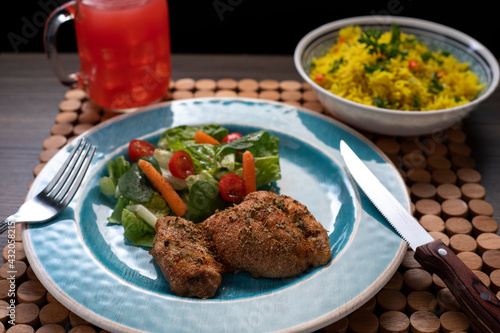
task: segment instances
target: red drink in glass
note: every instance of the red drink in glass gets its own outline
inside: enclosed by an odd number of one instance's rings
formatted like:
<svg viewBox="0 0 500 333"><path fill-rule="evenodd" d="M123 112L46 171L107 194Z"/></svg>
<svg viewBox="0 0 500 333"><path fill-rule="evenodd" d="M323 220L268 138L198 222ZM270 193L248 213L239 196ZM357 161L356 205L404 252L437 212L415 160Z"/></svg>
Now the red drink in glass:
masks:
<svg viewBox="0 0 500 333"><path fill-rule="evenodd" d="M84 0L77 2L74 21L81 67L78 77L80 85L86 88L91 98L103 107L119 110L126 110L149 104L159 100L164 96L168 88L171 76L170 42L168 8L166 0L105 0Z"/></svg>

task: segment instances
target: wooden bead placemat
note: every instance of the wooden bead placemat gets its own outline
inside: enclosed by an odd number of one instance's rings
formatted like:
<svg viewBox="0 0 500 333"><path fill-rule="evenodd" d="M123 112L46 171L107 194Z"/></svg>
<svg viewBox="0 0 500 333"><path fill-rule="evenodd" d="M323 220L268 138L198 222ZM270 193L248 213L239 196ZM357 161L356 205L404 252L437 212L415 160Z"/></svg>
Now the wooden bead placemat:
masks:
<svg viewBox="0 0 500 333"><path fill-rule="evenodd" d="M388 137L361 131L392 160L406 182L408 191L411 198L413 215L433 237L442 239L477 275L494 292L500 296L500 237L497 233L499 225L493 217L493 206L488 202L485 189L481 184L481 175L475 168L475 161L460 123L433 135L413 137ZM409 248L399 268L383 288L363 306L346 317L320 330L324 332L379 332L383 333L404 332L471 332L470 321L446 286L439 277L424 270L413 257L413 251ZM10 300L9 291L12 287L8 279L8 246L3 249L4 266L0 270L0 332L105 332L65 308L44 288L31 269L24 253L19 229L16 241L16 299ZM219 80L182 78L172 82L169 91L163 100L175 100L196 97L247 97L278 101L307 108L318 113L325 113L309 85L293 80L280 81L271 79L258 81L250 78L239 80L228 78ZM93 126L118 114L105 109L88 99L84 91L77 89L68 90L58 106L59 110L45 140L43 140L38 164L33 171L35 177L58 150L71 140ZM9 325L9 305L11 301L16 303L16 326Z"/></svg>

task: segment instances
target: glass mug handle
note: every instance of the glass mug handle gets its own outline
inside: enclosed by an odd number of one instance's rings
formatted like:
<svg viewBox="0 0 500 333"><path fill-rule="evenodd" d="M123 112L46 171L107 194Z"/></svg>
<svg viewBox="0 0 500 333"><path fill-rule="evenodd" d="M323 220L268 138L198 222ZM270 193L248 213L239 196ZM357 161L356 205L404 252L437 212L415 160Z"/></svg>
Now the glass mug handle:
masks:
<svg viewBox="0 0 500 333"><path fill-rule="evenodd" d="M44 32L44 42L45 52L49 62L49 65L57 78L64 86L74 87L78 86L78 73L68 74L64 71L59 60L57 49L57 42L56 44L58 30L61 24L69 21L74 20L76 12L76 1L69 1L54 10L49 16L45 25Z"/></svg>

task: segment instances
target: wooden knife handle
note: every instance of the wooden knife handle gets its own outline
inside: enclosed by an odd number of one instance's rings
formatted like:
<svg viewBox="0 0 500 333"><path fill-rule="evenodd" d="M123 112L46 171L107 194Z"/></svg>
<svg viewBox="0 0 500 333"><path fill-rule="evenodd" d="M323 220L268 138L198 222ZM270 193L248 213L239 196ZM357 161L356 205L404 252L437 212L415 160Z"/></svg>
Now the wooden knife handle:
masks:
<svg viewBox="0 0 500 333"><path fill-rule="evenodd" d="M483 332L500 332L500 302L493 292L485 286L479 278L439 239L421 246L416 249L414 257L424 268L438 275L448 287L470 319L473 326Z"/></svg>

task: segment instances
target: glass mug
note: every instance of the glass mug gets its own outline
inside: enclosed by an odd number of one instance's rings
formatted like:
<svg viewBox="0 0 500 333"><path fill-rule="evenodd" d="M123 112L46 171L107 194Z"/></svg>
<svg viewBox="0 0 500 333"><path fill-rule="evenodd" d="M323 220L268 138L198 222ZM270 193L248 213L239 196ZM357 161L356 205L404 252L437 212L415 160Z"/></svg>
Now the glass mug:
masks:
<svg viewBox="0 0 500 333"><path fill-rule="evenodd" d="M91 99L103 107L122 112L132 111L137 108L161 100L167 92L171 77L171 56L168 6L166 0L77 0L66 3L55 9L48 18L44 31L45 50L52 70L60 82L67 86L84 88ZM69 20L74 20L77 44L80 61L80 72L68 75L64 72L58 59L56 44L56 35L60 25Z"/></svg>

